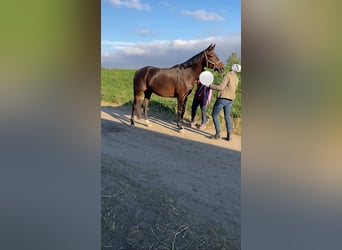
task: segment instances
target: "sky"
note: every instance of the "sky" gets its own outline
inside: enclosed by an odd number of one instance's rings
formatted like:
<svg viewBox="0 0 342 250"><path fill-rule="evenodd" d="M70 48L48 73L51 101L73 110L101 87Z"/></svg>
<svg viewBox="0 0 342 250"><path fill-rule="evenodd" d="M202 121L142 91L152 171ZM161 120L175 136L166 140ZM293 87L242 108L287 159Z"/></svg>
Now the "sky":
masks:
<svg viewBox="0 0 342 250"><path fill-rule="evenodd" d="M150 0L101 0L101 66L107 68L137 69L144 66L150 65L158 67L170 67L176 64L181 63L207 48L211 43L216 44L215 52L224 64L233 51L241 58L241 0L233 0L206 1L168 0L164 1Z"/></svg>

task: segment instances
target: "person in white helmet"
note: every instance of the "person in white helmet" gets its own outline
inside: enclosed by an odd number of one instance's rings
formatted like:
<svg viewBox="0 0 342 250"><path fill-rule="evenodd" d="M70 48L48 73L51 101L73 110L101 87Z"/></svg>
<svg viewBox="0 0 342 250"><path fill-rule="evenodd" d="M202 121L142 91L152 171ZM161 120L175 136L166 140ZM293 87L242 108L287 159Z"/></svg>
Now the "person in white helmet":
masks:
<svg viewBox="0 0 342 250"><path fill-rule="evenodd" d="M221 138L221 132L220 125L218 117L219 112L223 109L224 111L224 116L226 124L227 133L227 137L223 138L224 139L230 141L231 139L232 125L230 117L230 114L236 91L238 85L239 79L236 73L241 71L241 65L237 64L233 64L229 72L227 72L222 81L221 84L217 85L212 84L209 86L211 89L218 90L217 100L215 101L212 113L213 120L216 132L217 133L210 138L217 139Z"/></svg>
<svg viewBox="0 0 342 250"><path fill-rule="evenodd" d="M201 109L202 118L201 123L199 127L200 130L204 130L206 127L207 118L206 111L207 113L207 108L210 102L212 94L212 90L208 87L202 84L199 79L194 82L197 84L197 88L194 97L192 104L191 113L191 121L190 126L195 129L195 122L196 112L199 105Z"/></svg>

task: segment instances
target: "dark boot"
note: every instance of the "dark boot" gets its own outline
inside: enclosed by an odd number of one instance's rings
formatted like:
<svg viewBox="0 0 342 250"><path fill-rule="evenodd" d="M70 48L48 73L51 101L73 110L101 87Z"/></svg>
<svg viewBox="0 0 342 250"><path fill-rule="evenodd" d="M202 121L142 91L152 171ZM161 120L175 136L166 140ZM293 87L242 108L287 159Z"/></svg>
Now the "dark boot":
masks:
<svg viewBox="0 0 342 250"><path fill-rule="evenodd" d="M227 133L227 137L224 138L225 140L230 141L231 140L231 136L230 133Z"/></svg>

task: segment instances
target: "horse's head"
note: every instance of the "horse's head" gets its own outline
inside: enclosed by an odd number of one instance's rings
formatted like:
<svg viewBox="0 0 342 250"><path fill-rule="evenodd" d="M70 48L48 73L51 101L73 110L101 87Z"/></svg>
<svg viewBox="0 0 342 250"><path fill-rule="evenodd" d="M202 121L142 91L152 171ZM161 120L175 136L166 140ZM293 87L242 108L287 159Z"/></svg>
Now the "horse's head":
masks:
<svg viewBox="0 0 342 250"><path fill-rule="evenodd" d="M222 62L216 54L214 50L216 45L215 44L211 44L204 52L206 62L206 66L215 70L215 71L222 72L223 72L224 68L224 64Z"/></svg>

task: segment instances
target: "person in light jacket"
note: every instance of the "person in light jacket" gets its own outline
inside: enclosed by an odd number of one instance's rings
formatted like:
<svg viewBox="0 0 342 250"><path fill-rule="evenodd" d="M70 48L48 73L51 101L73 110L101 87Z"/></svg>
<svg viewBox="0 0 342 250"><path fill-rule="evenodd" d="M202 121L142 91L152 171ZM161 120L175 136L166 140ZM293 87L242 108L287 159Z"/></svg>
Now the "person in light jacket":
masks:
<svg viewBox="0 0 342 250"><path fill-rule="evenodd" d="M212 139L217 139L221 138L220 131L221 133L220 125L218 117L219 112L223 109L224 111L224 116L226 124L227 132L227 137L223 138L224 139L230 141L231 139L232 125L230 117L230 114L236 91L238 85L239 79L236 73L241 71L241 65L237 64L233 64L229 72L227 72L222 81L221 84L217 85L211 84L209 87L214 90L218 91L217 99L215 101L212 113L213 120L216 132L216 134L212 136Z"/></svg>

